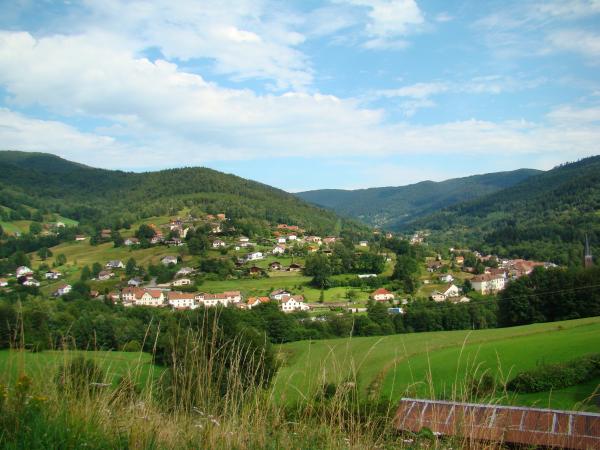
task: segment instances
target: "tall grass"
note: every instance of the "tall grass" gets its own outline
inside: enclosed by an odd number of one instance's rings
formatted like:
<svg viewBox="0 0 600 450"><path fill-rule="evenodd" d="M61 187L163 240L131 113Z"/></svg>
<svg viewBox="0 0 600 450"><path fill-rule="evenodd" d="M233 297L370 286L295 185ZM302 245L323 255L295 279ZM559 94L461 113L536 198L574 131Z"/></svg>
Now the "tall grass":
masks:
<svg viewBox="0 0 600 450"><path fill-rule="evenodd" d="M141 363L132 366L116 380L110 366L100 364L73 351L73 342L66 336L61 344L61 365L36 378L27 373L22 335L15 339L13 353L20 371L17 380L11 380L7 367L0 375L2 397L0 401L0 447L10 449L130 448L136 449L215 448L257 449L304 448L310 449L419 448L473 447L481 444L459 438L439 439L426 430L416 435L397 433L392 424L397 407L392 398L382 396L380 385L373 383L366 387L360 377L363 360L337 360L333 351L328 355L334 361L321 361L309 386L292 404L275 396L268 356L257 343L263 336L243 331L226 340L219 331L218 315L205 315L201 326L180 328L168 335L146 335L144 346L154 348L153 358L164 364L165 370L146 372ZM457 372L455 383L442 397L460 401L493 402L504 394L505 380L492 379L475 360L466 361L468 377L463 377ZM431 376L426 380L431 398L439 398ZM168 351L161 353L157 344L160 340L169 342ZM487 443L487 447L495 447L500 443Z"/></svg>

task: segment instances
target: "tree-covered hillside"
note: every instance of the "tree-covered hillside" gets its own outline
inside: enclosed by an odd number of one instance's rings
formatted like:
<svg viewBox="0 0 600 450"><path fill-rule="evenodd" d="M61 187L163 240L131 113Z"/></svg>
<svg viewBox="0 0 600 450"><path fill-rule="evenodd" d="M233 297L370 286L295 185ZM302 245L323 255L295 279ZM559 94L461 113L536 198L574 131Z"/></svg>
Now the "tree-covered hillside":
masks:
<svg viewBox="0 0 600 450"><path fill-rule="evenodd" d="M589 236L593 252L600 252L600 156L594 156L574 163L564 164L551 170L529 178L514 186L475 200L459 204L413 223L413 228L424 228L432 230L432 239L444 239L449 242L458 240L487 252L496 253L500 255L547 260L561 264L580 265L583 258L585 235Z"/></svg>
<svg viewBox="0 0 600 450"><path fill-rule="evenodd" d="M454 179L441 182L425 181L407 186L375 188L354 190L342 190L330 189L302 192L295 195L309 202L332 209L342 215L359 219L371 225L393 230L402 230L415 220L452 205L486 195L514 185L541 172L533 169L521 169L509 172L500 172Z"/></svg>
<svg viewBox="0 0 600 450"><path fill-rule="evenodd" d="M0 204L4 213L29 208L54 213L77 220L82 224L105 225L109 226L121 222L133 222L144 217L173 214L185 208L196 208L208 213L223 213L235 220L246 219L299 225L316 233L334 233L343 227L356 228L361 226L347 220L341 220L333 213L308 204L292 195L260 183L205 168L187 168L164 170L156 172L136 173L98 169L71 162L50 154L9 151L0 151Z"/></svg>

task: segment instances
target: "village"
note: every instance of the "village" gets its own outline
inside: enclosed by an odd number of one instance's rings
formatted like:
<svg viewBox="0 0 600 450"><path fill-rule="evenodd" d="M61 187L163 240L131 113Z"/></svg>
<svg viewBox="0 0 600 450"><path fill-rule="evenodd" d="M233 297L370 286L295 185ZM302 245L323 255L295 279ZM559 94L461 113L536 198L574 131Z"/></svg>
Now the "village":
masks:
<svg viewBox="0 0 600 450"><path fill-rule="evenodd" d="M93 239L96 245L114 241L117 234L123 245L132 255L149 248L177 250L173 253L160 254L159 264L167 268L176 268L170 281L159 283L156 279L134 275L128 278L125 273L127 262L121 259L107 260L91 279L93 286L89 293L89 297L120 303L126 307L143 306L170 308L177 310L219 306L249 309L268 302L275 302L282 311L288 313L300 311L316 314L331 310L363 314L369 301L385 303L390 314L403 314L411 302L418 298L427 298L433 302L469 303L473 295L486 296L500 293L510 281L531 273L535 267L554 267L552 263L500 258L494 255L483 255L474 250L450 248L445 259L439 254L426 258L421 273L418 292L414 295L398 292L376 283L359 301L349 294L324 301L308 300L303 293L287 287L294 274L303 275L303 262L307 255L319 253L328 256L332 254L334 245L342 241L340 237L311 235L297 225L278 224L272 228L270 238L260 237L255 241L229 227L226 214L206 214L200 219L188 215L184 218L173 218L158 227L151 222L140 226L136 232L125 231L123 236L109 229L102 229L94 236L90 237L80 234L73 236L76 243L90 245L85 241ZM234 256L235 268L245 280L273 279L273 289L246 289L235 285L235 278L227 281L229 289L219 292L212 290L205 292L196 284L201 269L192 265L184 250L188 234L199 228L206 230L208 237L208 250L223 259ZM0 279L0 288L8 288L10 279L23 286L37 288L45 284L52 286L51 297L62 297L70 293L73 287L58 267L52 267L41 273L26 266L19 266L15 272ZM385 242L395 236L375 230L372 242L364 239L354 243L356 252L366 251L374 245L385 258L389 274L393 268L393 260L385 249ZM414 246L426 246L427 232L421 231L407 237L399 236ZM353 275L363 283L377 279L378 275L373 272ZM64 228L64 223L56 223L53 229ZM368 286L363 286L362 291L368 290Z"/></svg>

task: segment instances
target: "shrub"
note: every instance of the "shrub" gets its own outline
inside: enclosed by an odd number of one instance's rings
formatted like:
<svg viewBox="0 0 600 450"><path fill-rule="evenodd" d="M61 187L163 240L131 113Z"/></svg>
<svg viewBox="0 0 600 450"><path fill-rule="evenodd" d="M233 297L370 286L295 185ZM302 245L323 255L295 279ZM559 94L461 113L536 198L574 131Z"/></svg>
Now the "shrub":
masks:
<svg viewBox="0 0 600 450"><path fill-rule="evenodd" d="M507 384L507 389L513 391L524 393L532 393L565 388L586 382L596 377L600 376L600 354L576 359L564 363L554 364L542 365L532 370L520 373Z"/></svg>
<svg viewBox="0 0 600 450"><path fill-rule="evenodd" d="M78 393L94 391L104 380L104 371L91 359L85 358L82 356L77 356L60 367L55 377L59 390L66 390Z"/></svg>
<svg viewBox="0 0 600 450"><path fill-rule="evenodd" d="M131 340L124 345L122 349L123 352L140 352L141 350L141 344L136 340Z"/></svg>

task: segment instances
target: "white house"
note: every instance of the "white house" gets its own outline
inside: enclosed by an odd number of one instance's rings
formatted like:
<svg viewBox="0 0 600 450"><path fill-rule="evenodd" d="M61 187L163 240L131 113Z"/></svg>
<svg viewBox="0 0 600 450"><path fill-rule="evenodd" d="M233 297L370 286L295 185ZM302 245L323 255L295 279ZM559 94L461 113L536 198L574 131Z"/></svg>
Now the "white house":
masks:
<svg viewBox="0 0 600 450"><path fill-rule="evenodd" d="M282 289L278 289L272 292L271 291L270 297L271 299L280 301L282 298L287 297L292 295L289 291Z"/></svg>
<svg viewBox="0 0 600 450"><path fill-rule="evenodd" d="M24 287L25 286L34 287L38 287L40 286L40 282L33 278L29 278L23 282Z"/></svg>
<svg viewBox="0 0 600 450"><path fill-rule="evenodd" d="M248 237L244 236L240 236L239 238L239 242L242 243L248 243L250 241Z"/></svg>
<svg viewBox="0 0 600 450"><path fill-rule="evenodd" d="M50 270L45 273L45 277L46 279L57 280L61 275L61 273L57 271Z"/></svg>
<svg viewBox="0 0 600 450"><path fill-rule="evenodd" d="M285 253L286 248L280 245L278 245L274 247L272 251L272 254L277 255L277 254L281 254Z"/></svg>
<svg viewBox="0 0 600 450"><path fill-rule="evenodd" d="M193 268L189 267L183 267L177 271L176 276L178 277L183 276L187 276L193 273L194 273L195 270Z"/></svg>
<svg viewBox="0 0 600 450"><path fill-rule="evenodd" d="M100 271L98 275L98 280L104 281L108 280L115 275L112 272L108 271Z"/></svg>
<svg viewBox="0 0 600 450"><path fill-rule="evenodd" d="M445 283L450 283L454 281L454 277L450 274L444 274L439 277L439 280Z"/></svg>
<svg viewBox="0 0 600 450"><path fill-rule="evenodd" d="M245 256L247 262L248 261L260 260L264 258L264 256L262 252L253 252Z"/></svg>
<svg viewBox="0 0 600 450"><path fill-rule="evenodd" d="M439 291L448 298L457 297L460 295L460 290L457 286L453 284L448 284L443 290Z"/></svg>
<svg viewBox="0 0 600 450"><path fill-rule="evenodd" d="M32 275L34 273L33 272L29 267L25 266L18 266L16 270L16 277L18 278L24 276Z"/></svg>
<svg viewBox="0 0 600 450"><path fill-rule="evenodd" d="M120 260L110 260L105 266L105 267L114 269L121 268L121 269L125 267L124 263Z"/></svg>
<svg viewBox="0 0 600 450"><path fill-rule="evenodd" d="M173 265L177 264L178 260L176 256L171 255L167 255L161 259L161 263L166 266Z"/></svg>
<svg viewBox="0 0 600 450"><path fill-rule="evenodd" d="M498 292L504 289L506 284L506 279L503 275L488 274L484 274L473 277L470 281L473 290L482 294L489 294Z"/></svg>
<svg viewBox="0 0 600 450"><path fill-rule="evenodd" d="M287 236L287 240L290 241L296 241L297 239L297 235L293 234L291 234Z"/></svg>
<svg viewBox="0 0 600 450"><path fill-rule="evenodd" d="M168 302L171 307L178 309L193 309L197 307L197 303L195 299L195 293L185 293L172 291L168 293Z"/></svg>
<svg viewBox="0 0 600 450"><path fill-rule="evenodd" d="M457 298L460 294L460 289L453 284L449 284L439 291L435 291L431 294L430 298L436 302L440 302L445 301L451 298Z"/></svg>
<svg viewBox="0 0 600 450"><path fill-rule="evenodd" d="M368 247L368 241L360 241L359 244L360 247Z"/></svg>
<svg viewBox="0 0 600 450"><path fill-rule="evenodd" d="M301 294L296 296L286 296L281 299L280 307L283 312L286 313L297 311L305 311L310 309L310 306L304 303L304 298Z"/></svg>
<svg viewBox="0 0 600 450"><path fill-rule="evenodd" d="M67 284L64 285L60 286L54 293L53 295L57 297L60 296L70 293L72 288L71 285Z"/></svg>
<svg viewBox="0 0 600 450"><path fill-rule="evenodd" d="M380 288L376 290L371 294L371 298L376 301L386 301L393 300L396 296L391 292L386 289L382 288Z"/></svg>
<svg viewBox="0 0 600 450"><path fill-rule="evenodd" d="M213 240L212 247L214 248L218 248L225 247L226 245L226 244L223 240L217 239L214 242Z"/></svg>
<svg viewBox="0 0 600 450"><path fill-rule="evenodd" d="M188 278L179 278L181 279L177 279L170 284L175 287L187 286L192 285L192 281Z"/></svg>
<svg viewBox="0 0 600 450"><path fill-rule="evenodd" d="M75 241L82 241L86 240L86 236L82 235L76 235L75 237Z"/></svg>
<svg viewBox="0 0 600 450"><path fill-rule="evenodd" d="M277 239L277 243L280 244L285 244L287 241L286 237L278 237Z"/></svg>
<svg viewBox="0 0 600 450"><path fill-rule="evenodd" d="M124 245L128 246L137 245L140 243L139 239L134 237L130 237L124 240Z"/></svg>
<svg viewBox="0 0 600 450"><path fill-rule="evenodd" d="M247 301L247 309L252 309L252 308L264 303L268 303L270 301L269 297L249 297Z"/></svg>

